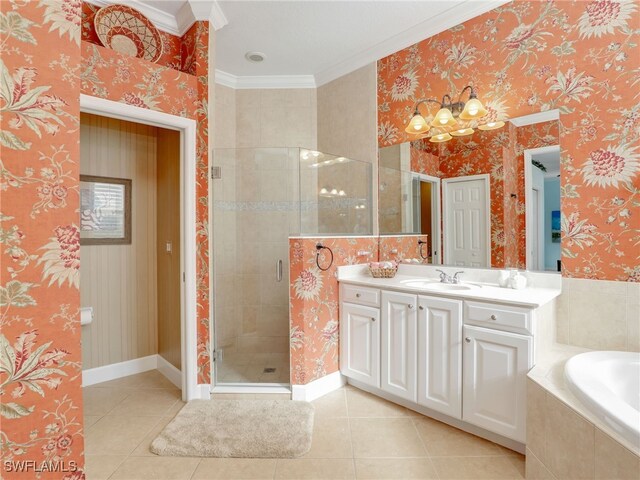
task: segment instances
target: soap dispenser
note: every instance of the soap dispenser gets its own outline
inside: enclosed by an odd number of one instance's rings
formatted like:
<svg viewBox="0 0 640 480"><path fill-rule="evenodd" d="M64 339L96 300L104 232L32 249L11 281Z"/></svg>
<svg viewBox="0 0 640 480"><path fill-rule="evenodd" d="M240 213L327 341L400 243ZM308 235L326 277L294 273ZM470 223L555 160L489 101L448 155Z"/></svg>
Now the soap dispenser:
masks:
<svg viewBox="0 0 640 480"><path fill-rule="evenodd" d="M527 282L527 278L518 271L516 270L514 275L510 278L510 287L514 289L519 290L526 288Z"/></svg>

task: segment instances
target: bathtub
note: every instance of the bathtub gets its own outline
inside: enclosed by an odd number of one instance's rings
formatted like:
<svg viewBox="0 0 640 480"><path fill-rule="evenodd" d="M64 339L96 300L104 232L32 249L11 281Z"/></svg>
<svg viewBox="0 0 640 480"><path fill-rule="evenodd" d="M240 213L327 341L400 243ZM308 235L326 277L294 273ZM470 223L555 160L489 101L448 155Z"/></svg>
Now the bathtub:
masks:
<svg viewBox="0 0 640 480"><path fill-rule="evenodd" d="M577 355L568 360L564 369L566 383L573 394L597 417L638 449L640 449L640 353L609 351L596 351Z"/></svg>

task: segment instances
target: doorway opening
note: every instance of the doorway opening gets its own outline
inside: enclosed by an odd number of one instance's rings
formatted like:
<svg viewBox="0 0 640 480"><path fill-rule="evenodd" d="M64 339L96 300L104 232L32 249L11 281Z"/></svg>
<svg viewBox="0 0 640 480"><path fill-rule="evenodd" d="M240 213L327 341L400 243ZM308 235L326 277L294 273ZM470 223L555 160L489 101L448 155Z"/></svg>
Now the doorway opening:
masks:
<svg viewBox="0 0 640 480"><path fill-rule="evenodd" d="M526 234L525 238L526 246L526 265L528 270L561 272L560 223L560 149L559 145L524 150L525 174L525 186Z"/></svg>
<svg viewBox="0 0 640 480"><path fill-rule="evenodd" d="M441 200L440 195L440 179L429 175L413 173L412 176L412 221L414 233L424 235L426 244L422 245L420 254L428 264L441 264L440 257L441 230L440 207Z"/></svg>
<svg viewBox="0 0 640 480"><path fill-rule="evenodd" d="M195 266L195 121L111 101L81 95L81 216L80 220L82 257L81 270L81 306L94 309L91 321L82 326L83 348L83 387L156 369L180 390L185 401L206 396L198 393L196 371ZM130 227L127 241L106 243L85 240L91 237L110 237L110 230L128 215ZM114 178L129 185L128 202L119 202L105 186Z"/></svg>

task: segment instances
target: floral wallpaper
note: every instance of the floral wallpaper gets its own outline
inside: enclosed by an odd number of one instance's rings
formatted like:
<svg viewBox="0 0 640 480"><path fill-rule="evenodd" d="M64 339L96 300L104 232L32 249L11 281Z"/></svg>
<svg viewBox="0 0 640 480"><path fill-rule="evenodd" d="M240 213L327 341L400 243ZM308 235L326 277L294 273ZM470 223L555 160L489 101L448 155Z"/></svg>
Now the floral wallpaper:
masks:
<svg viewBox="0 0 640 480"><path fill-rule="evenodd" d="M192 38L189 42L193 51L191 62L195 75L177 72L173 69L121 54L109 49L82 41L82 69L80 75L82 93L168 113L197 120L196 222L197 263L196 267L198 304L197 309L198 333L198 384L210 383L210 343L208 229L208 85L207 80L208 58L208 22L197 22L185 36Z"/></svg>
<svg viewBox="0 0 640 480"><path fill-rule="evenodd" d="M337 277L337 266L347 265L377 261L378 255L378 238L372 237L321 238L289 238L290 280L290 322L291 384L303 385L339 370L339 291ZM321 271L316 264L316 245L319 241L333 250L334 260L332 266L326 271ZM323 250L319 256L319 265L323 268L329 267L330 261L330 254ZM359 251L372 252L368 257L358 256Z"/></svg>
<svg viewBox="0 0 640 480"><path fill-rule="evenodd" d="M1 151L0 164L0 245L0 307L0 390L2 431L0 438L4 478L84 479L79 314L79 245L78 218L80 92L198 120L197 143L197 222L198 354L198 383L210 383L209 330L207 174L208 156L208 22L197 22L188 34L184 56L193 75L126 56L81 40L82 4L76 0L23 1L0 1L2 30L0 70ZM38 464L57 465L55 472L16 472L10 461L31 460Z"/></svg>
<svg viewBox="0 0 640 480"><path fill-rule="evenodd" d="M522 1L509 3L378 61L378 139L380 147L409 141L403 129L411 115L415 99L459 92L466 84L473 83L486 106L491 120L502 120L550 109L561 109L561 136L562 256L563 276L640 282L638 207L640 203L640 104L640 57L637 52L640 35L640 5L637 0L551 1Z"/></svg>
<svg viewBox="0 0 640 480"><path fill-rule="evenodd" d="M421 239L426 241L426 237L419 235L404 235L400 236L379 236L379 261L387 261L391 260L400 262L405 259L420 259L424 264L424 259L422 259L418 242ZM427 256L427 249L425 245L423 248L423 255Z"/></svg>
<svg viewBox="0 0 640 480"><path fill-rule="evenodd" d="M0 69L1 152L0 159L0 422L0 455L2 459L1 478L52 478L70 480L83 479L83 449L79 304L79 233L78 229L79 127L80 4L74 1L42 0L38 2L0 1L0 24L2 29ZM59 471L36 473L33 468L56 464ZM26 460L35 462L29 471L24 464L20 472L17 462Z"/></svg>

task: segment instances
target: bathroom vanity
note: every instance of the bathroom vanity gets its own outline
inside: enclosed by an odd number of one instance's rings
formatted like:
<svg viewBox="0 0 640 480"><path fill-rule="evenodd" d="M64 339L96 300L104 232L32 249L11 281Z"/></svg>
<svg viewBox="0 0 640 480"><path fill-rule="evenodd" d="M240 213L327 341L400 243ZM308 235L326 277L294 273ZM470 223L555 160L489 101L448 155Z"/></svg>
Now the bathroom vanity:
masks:
<svg viewBox="0 0 640 480"><path fill-rule="evenodd" d="M435 266L402 265L393 279L371 277L366 266L339 267L340 295L340 371L355 386L462 429L523 452L526 435L526 373L533 367L538 350L553 342L555 327L555 299L561 292L560 275L540 273L528 273L531 286L520 291L497 286L498 271L489 269L467 269L460 284L441 284Z"/></svg>

